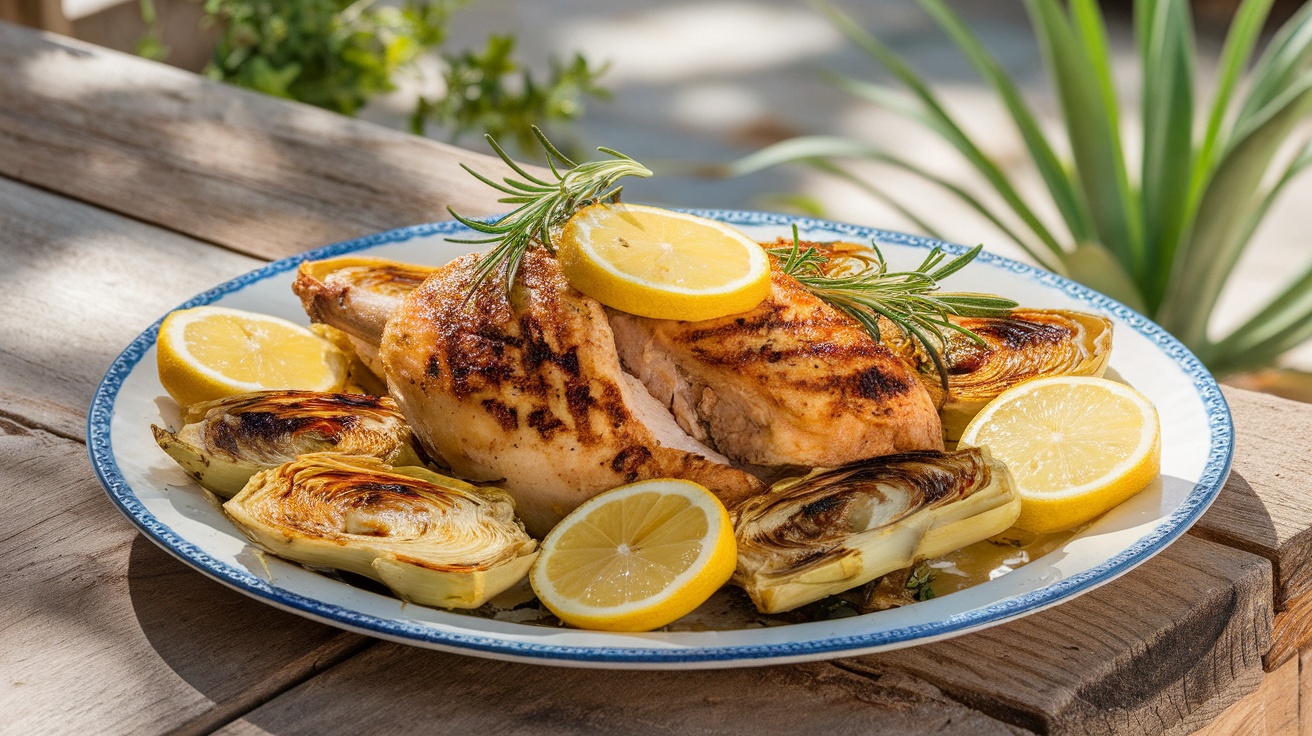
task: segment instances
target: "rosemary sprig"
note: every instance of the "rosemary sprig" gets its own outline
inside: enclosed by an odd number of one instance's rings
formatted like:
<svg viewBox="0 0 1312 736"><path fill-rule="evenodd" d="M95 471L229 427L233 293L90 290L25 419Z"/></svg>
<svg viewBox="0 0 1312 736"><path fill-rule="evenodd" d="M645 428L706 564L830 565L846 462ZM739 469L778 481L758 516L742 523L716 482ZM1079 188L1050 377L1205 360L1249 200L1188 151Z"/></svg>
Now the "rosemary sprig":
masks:
<svg viewBox="0 0 1312 736"><path fill-rule="evenodd" d="M485 137L496 153L523 180L508 177L496 182L461 164L466 171L484 183L508 195L497 201L520 207L490 223L464 217L448 207L452 216L462 224L489 237L455 240L451 242L475 244L496 243L495 247L479 261L469 293L474 294L481 284L504 266L504 285L508 292L515 280L522 258L535 242L554 252L552 232L581 207L604 201L618 201L622 187L614 185L617 180L626 176L649 177L653 172L631 158L610 148L597 148L614 159L576 164L559 151L538 128L534 126L533 133L545 150L547 164L555 181L549 182L530 174L509 157L490 135Z"/></svg>
<svg viewBox="0 0 1312 736"><path fill-rule="evenodd" d="M943 388L947 390L948 375L940 351L946 344L945 331L955 332L982 346L985 342L975 333L950 321L947 316L1000 316L1019 305L1015 301L988 294L939 291L939 281L960 270L982 251L980 245L950 260L942 249L935 247L916 270L890 272L882 253L872 241L870 251L824 253L813 247L801 248L797 228L793 226L793 246L772 248L768 251L781 261L782 269L818 297L857 320L875 340L881 339L880 318L885 318L909 339L919 343L936 368Z"/></svg>

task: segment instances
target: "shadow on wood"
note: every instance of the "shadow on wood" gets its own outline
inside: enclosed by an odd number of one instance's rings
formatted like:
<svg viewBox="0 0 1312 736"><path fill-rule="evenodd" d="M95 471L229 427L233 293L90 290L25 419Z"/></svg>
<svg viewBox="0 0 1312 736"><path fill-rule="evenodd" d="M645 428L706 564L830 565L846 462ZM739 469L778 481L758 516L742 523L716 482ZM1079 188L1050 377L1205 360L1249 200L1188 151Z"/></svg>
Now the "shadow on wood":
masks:
<svg viewBox="0 0 1312 736"><path fill-rule="evenodd" d="M333 665L367 648L373 642L365 637L328 627L265 605L209 579L167 554L140 534L132 542L128 570L128 590L137 621L153 649L175 673L202 694L220 706L173 730L173 734L205 733Z"/></svg>
<svg viewBox="0 0 1312 736"><path fill-rule="evenodd" d="M589 733L656 734L895 734L1018 734L1024 731L988 718L944 697L936 688L912 676L890 672L859 676L826 663L715 671L657 672L568 669L485 660L382 643L253 712L218 733L228 736L243 734L308 734L336 732L344 724L374 733L527 734L542 736Z"/></svg>

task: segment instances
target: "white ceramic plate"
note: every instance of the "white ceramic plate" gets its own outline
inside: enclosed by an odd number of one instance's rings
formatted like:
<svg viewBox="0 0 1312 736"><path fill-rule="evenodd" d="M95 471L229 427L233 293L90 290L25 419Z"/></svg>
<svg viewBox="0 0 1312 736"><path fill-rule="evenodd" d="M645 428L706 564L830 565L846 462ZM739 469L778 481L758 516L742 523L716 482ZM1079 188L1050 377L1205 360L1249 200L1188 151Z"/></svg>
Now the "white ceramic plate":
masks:
<svg viewBox="0 0 1312 736"><path fill-rule="evenodd" d="M246 540L154 442L149 427L169 411L154 368L158 322L137 338L114 362L97 391L88 420L89 449L93 465L112 500L148 537L192 567L235 589L280 608L349 630L410 644L489 657L565 665L630 668L699 668L741 666L847 656L923 643L995 625L1075 597L1117 577L1159 552L1198 519L1216 496L1229 470L1233 436L1229 411L1213 378L1185 347L1146 318L1108 298L1053 274L987 253L948 281L949 290L992 292L1014 298L1025 306L1101 312L1116 321L1111 368L1156 403L1163 431L1162 479L1052 552L1012 572L971 588L910 606L861 616L810 623L738 630L613 634L518 624L409 605L268 556L256 556ZM456 223L446 222L397 230L330 246L270 265L201 294L182 307L211 303L307 321L290 287L298 262L354 252L418 263L441 264L471 248L445 240L469 233ZM696 212L729 223L762 241L790 234L790 225L797 224L805 240L877 241L893 267L915 267L937 240L789 216L731 211Z"/></svg>

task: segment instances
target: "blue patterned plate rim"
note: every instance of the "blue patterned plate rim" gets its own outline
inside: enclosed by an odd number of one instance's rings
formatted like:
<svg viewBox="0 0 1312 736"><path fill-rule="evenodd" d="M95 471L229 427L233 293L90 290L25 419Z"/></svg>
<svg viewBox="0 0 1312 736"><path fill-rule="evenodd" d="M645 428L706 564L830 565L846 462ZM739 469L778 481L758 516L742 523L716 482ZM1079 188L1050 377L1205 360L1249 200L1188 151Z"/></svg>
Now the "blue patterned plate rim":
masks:
<svg viewBox="0 0 1312 736"><path fill-rule="evenodd" d="M1153 342L1190 378L1207 414L1210 446L1206 463L1195 486L1170 515L1147 535L1101 564L1029 592L945 618L899 628L862 634L756 645L669 648L568 646L508 640L483 634L445 631L414 622L373 616L281 589L241 568L215 559L175 532L144 507L121 472L110 441L111 420L116 400L127 377L155 341L163 316L141 334L114 360L95 392L87 420L88 452L97 476L113 503L150 539L186 563L222 583L268 603L340 627L411 644L542 663L619 665L714 666L739 662L755 664L861 652L865 650L940 639L1049 607L1114 579L1163 550L1201 517L1218 494L1229 472L1233 453L1233 429L1229 408L1214 378L1186 346L1146 317L1115 300L1061 276L1003 256L982 252L976 260L1009 270L1111 314ZM205 305L309 260L331 257L419 237L452 235L469 231L456 221L445 221L401 228L324 246L265 266L199 294L177 308ZM748 211L683 209L690 213L740 226L798 226L802 231L818 229L859 239L929 249L937 246L954 255L967 249L931 238L806 217Z"/></svg>

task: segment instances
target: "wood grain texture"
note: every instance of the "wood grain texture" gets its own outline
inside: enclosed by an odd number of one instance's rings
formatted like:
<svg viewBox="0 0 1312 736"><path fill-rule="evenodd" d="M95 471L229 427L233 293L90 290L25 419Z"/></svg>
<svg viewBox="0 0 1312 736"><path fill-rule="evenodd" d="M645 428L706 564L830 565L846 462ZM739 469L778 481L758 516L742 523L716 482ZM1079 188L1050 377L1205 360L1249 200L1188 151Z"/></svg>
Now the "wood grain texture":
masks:
<svg viewBox="0 0 1312 736"><path fill-rule="evenodd" d="M0 318L0 414L79 440L84 435L87 410L95 387L111 361L136 335L173 307L197 293L258 266L262 262L0 177Z"/></svg>
<svg viewBox="0 0 1312 736"><path fill-rule="evenodd" d="M1193 736L1298 736L1299 724L1299 664L1297 660L1291 660L1265 675L1258 689L1230 707L1210 723L1195 732Z"/></svg>
<svg viewBox="0 0 1312 736"><path fill-rule="evenodd" d="M857 672L867 667L904 671L932 682L950 696L989 715L1039 733L1102 734L1183 734L1198 728L1258 687L1263 674L1261 657L1269 646L1271 626L1270 567L1265 560L1247 553L1186 536L1140 568L1103 587L1054 608L1005 625L944 642L843 662Z"/></svg>
<svg viewBox="0 0 1312 736"><path fill-rule="evenodd" d="M1269 672L1298 656L1299 652L1312 646L1312 595L1305 594L1286 602L1285 610L1275 613L1271 646L1264 658L1264 666Z"/></svg>
<svg viewBox="0 0 1312 736"><path fill-rule="evenodd" d="M552 736L570 734L747 734L824 734L948 734L977 735L1026 733L957 704L920 679L896 672L857 675L824 663L740 670L669 672L636 672L566 669L485 660L385 644L381 644L263 706L216 733L225 736L320 734L334 732L347 722L364 732L386 734L430 733Z"/></svg>
<svg viewBox="0 0 1312 736"><path fill-rule="evenodd" d="M1236 442L1232 472L1220 496L1191 532L1195 535L1265 557L1273 564L1276 608L1279 612L1290 608L1295 599L1312 594L1312 404L1304 404L1239 389L1223 389L1235 422Z"/></svg>
<svg viewBox="0 0 1312 736"><path fill-rule="evenodd" d="M0 0L0 20L58 33L69 34L72 27L64 14L60 0Z"/></svg>
<svg viewBox="0 0 1312 736"><path fill-rule="evenodd" d="M492 158L310 107L227 86L184 71L69 39L0 25L0 146L0 174L225 247L266 258L287 256L315 246L396 227L448 218L448 204L467 215L504 211L495 191L474 180L457 165L464 162L484 173L500 176L506 167Z"/></svg>
<svg viewBox="0 0 1312 736"><path fill-rule="evenodd" d="M81 444L0 419L0 647L0 732L30 734L133 734L206 732L361 649L369 640L284 613L242 596L190 570L140 536L110 505L93 475Z"/></svg>
<svg viewBox="0 0 1312 736"><path fill-rule="evenodd" d="M1312 648L1301 652L1298 658L1300 671L1299 698L1299 736L1312 736Z"/></svg>

